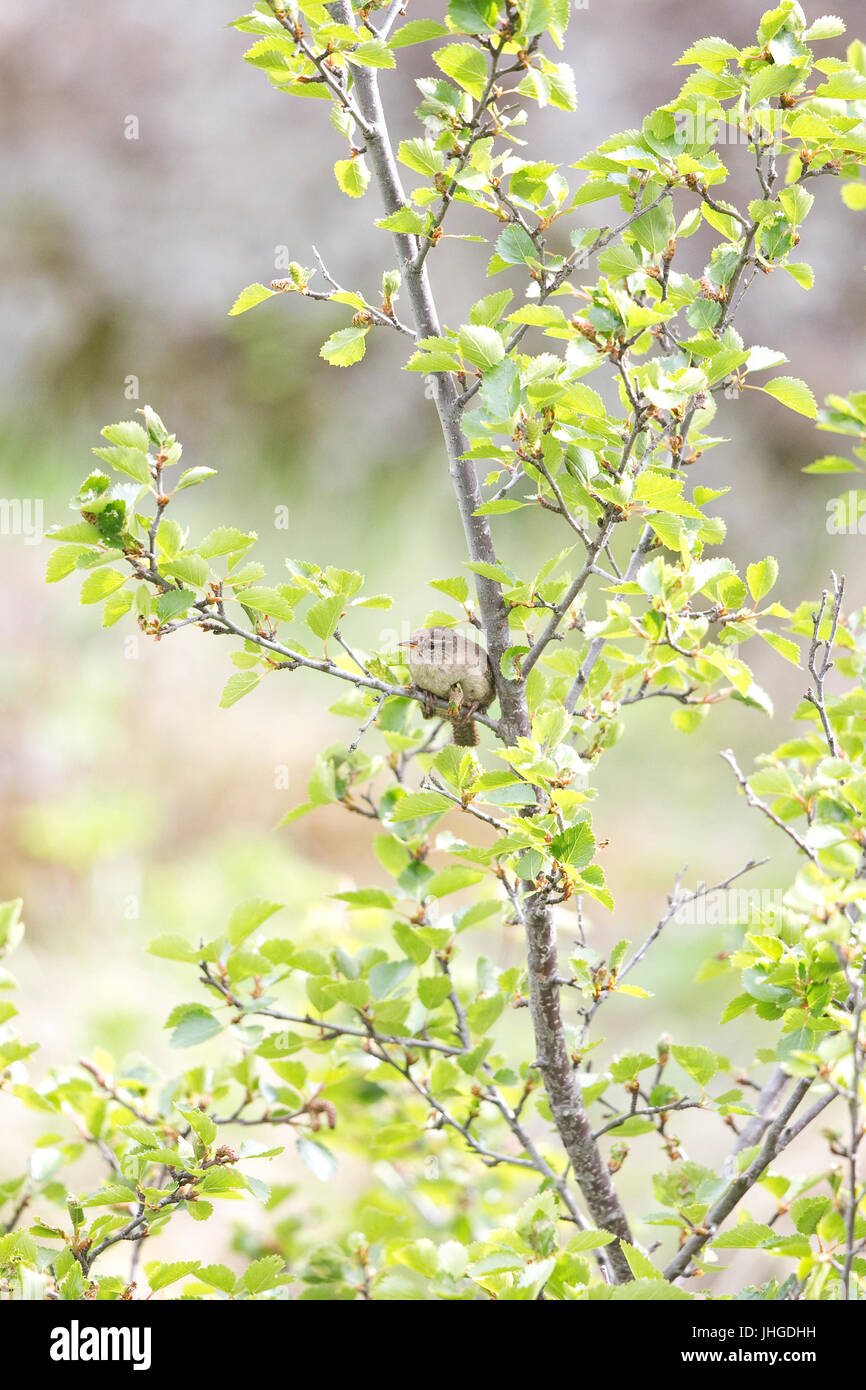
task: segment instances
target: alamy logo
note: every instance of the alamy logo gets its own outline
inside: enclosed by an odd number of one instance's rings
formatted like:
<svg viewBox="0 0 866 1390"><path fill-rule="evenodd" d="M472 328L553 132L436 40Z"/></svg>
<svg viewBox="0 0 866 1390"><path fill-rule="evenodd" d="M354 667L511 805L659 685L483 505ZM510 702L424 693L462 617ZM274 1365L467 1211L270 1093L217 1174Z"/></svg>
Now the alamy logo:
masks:
<svg viewBox="0 0 866 1390"><path fill-rule="evenodd" d="M55 1327L51 1334L50 1356L52 1360L64 1362L77 1361L117 1361L133 1362L133 1370L148 1370L151 1366L151 1329L147 1327L100 1327L88 1326L80 1327L78 1320L73 1319L68 1327Z"/></svg>
<svg viewBox="0 0 866 1390"><path fill-rule="evenodd" d="M34 545L40 543L43 538L44 529L43 518L43 500L39 498L0 498L0 536L9 536L22 537L25 544Z"/></svg>

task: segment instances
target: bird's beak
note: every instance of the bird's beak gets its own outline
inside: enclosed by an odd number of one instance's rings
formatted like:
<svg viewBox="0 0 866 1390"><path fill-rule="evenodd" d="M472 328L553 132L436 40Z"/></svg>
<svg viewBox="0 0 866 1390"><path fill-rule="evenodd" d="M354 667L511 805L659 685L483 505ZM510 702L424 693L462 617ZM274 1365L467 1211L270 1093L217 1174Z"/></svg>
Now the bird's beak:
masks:
<svg viewBox="0 0 866 1390"><path fill-rule="evenodd" d="M402 641L396 644L398 648L409 647L414 646L413 640L409 639L408 640Z"/></svg>

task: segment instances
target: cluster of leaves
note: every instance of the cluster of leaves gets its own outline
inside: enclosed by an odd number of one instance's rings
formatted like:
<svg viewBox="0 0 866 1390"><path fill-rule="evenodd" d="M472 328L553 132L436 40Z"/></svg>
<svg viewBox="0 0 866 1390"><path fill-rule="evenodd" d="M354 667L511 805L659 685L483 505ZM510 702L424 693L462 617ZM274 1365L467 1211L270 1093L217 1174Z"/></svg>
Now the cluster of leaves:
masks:
<svg viewBox="0 0 866 1390"><path fill-rule="evenodd" d="M93 1268L101 1256L121 1242L131 1242L137 1257L141 1243L156 1238L174 1217L185 1215L199 1223L212 1217L215 1203L253 1198L274 1206L286 1196L246 1170L247 1160L273 1158L283 1150L245 1141L236 1149L220 1140L220 1130L227 1124L244 1123L248 1107L264 1100L269 1124L311 1122L299 1091L297 1113L290 1113L280 1095L250 1082L244 1062L208 1067L201 1064L167 1080L140 1057L118 1068L110 1056L53 1072L38 1088L29 1083L24 1061L38 1046L21 1044L13 1030L14 1004L0 1005L4 1036L0 1046L0 1085L48 1125L39 1136L26 1170L0 1184L0 1207L10 1212L0 1244L0 1285L14 1296L30 1299L122 1299L134 1296L135 1273L126 1278ZM201 1261L146 1261L143 1267L152 1294L195 1274L196 1285L184 1285L184 1297L272 1298L289 1281L281 1255L257 1258L238 1276L223 1265L202 1266ZM187 1046L205 1036L200 1009L180 1005L171 1018L173 1046ZM20 900L0 905L0 951L13 950L23 935ZM74 1187L70 1172L93 1149L106 1169L104 1180L91 1190ZM230 932L262 917L261 904L246 904L233 915ZM4 970L3 989L14 986L14 978ZM303 1087L303 1068L298 1064L298 1084Z"/></svg>

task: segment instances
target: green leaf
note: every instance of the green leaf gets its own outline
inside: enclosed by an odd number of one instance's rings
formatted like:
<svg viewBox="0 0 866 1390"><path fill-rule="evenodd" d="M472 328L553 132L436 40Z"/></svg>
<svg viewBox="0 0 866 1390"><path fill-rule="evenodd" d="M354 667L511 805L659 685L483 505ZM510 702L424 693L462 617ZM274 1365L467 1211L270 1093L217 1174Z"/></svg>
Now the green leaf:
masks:
<svg viewBox="0 0 866 1390"><path fill-rule="evenodd" d="M170 1044L172 1048L183 1048L195 1045L205 1041L222 1031L222 1023L203 1005L199 1004L179 1005L173 1010L166 1025L173 1028Z"/></svg>
<svg viewBox="0 0 866 1390"><path fill-rule="evenodd" d="M99 602L118 589L126 582L127 576L109 568L101 568L90 573L85 579L82 585L80 599L83 606Z"/></svg>
<svg viewBox="0 0 866 1390"><path fill-rule="evenodd" d="M814 396L809 387L800 379L789 377L778 377L765 385L755 388L771 396L790 409L809 418L817 418L817 407Z"/></svg>
<svg viewBox="0 0 866 1390"><path fill-rule="evenodd" d="M199 960L201 956L201 950L192 946L183 938L178 935L167 934L159 937L149 943L147 949L149 953L159 958L189 963L193 963Z"/></svg>
<svg viewBox="0 0 866 1390"><path fill-rule="evenodd" d="M433 52L433 59L437 66L460 87L476 98L481 98L488 80L487 61L483 52L469 44L452 44Z"/></svg>
<svg viewBox="0 0 866 1390"><path fill-rule="evenodd" d="M234 945L240 944L255 930L282 908L283 904L259 899L250 899L236 906L229 919L227 930L229 941Z"/></svg>
<svg viewBox="0 0 866 1390"><path fill-rule="evenodd" d="M178 480L174 489L175 492L198 485L211 477L216 475L217 470L202 466L190 469L185 471Z"/></svg>
<svg viewBox="0 0 866 1390"><path fill-rule="evenodd" d="M620 1240L620 1247L626 1259L632 1274L635 1278L664 1279L664 1275L652 1262L649 1257L625 1240Z"/></svg>
<svg viewBox="0 0 866 1390"><path fill-rule="evenodd" d="M390 813L390 820L397 822L402 822L434 814L441 814L452 809L452 802L441 793L434 791L424 791L416 793L410 793L402 797L396 804Z"/></svg>
<svg viewBox="0 0 866 1390"><path fill-rule="evenodd" d="M801 663L799 648L795 642L778 634L761 629L758 634L780 655L794 666L799 668Z"/></svg>
<svg viewBox="0 0 866 1390"><path fill-rule="evenodd" d="M217 1135L217 1126L211 1116L204 1111L194 1107L176 1106L200 1141L207 1147L213 1143Z"/></svg>
<svg viewBox="0 0 866 1390"><path fill-rule="evenodd" d="M365 356L367 327L349 327L337 331L328 338L320 350L320 356L334 366L346 367L359 361Z"/></svg>
<svg viewBox="0 0 866 1390"><path fill-rule="evenodd" d="M675 65L693 64L702 65L710 65L713 70L720 70L729 59L739 60L739 51L732 44L725 40L717 37L709 37L702 39L690 46L677 61Z"/></svg>
<svg viewBox="0 0 866 1390"><path fill-rule="evenodd" d="M235 316L243 313L276 294L270 288L260 283L254 283L242 289L229 312L229 316Z"/></svg>
<svg viewBox="0 0 866 1390"><path fill-rule="evenodd" d="M446 161L445 156L441 150L437 149L432 140L428 138L401 141L397 154L401 162L409 168L427 177L431 177L444 169Z"/></svg>
<svg viewBox="0 0 866 1390"><path fill-rule="evenodd" d="M235 528L220 526L211 531L196 548L200 556L207 559L217 556L245 551L251 547L257 539L257 535L253 533L244 533Z"/></svg>
<svg viewBox="0 0 866 1390"><path fill-rule="evenodd" d="M226 1266L219 1263L198 1268L195 1276L201 1281L226 1293L230 1293L234 1290L236 1282L236 1275Z"/></svg>
<svg viewBox="0 0 866 1390"><path fill-rule="evenodd" d="M427 216L414 210L410 206L406 206L384 218L376 220L376 226L384 230L399 233L419 234L423 233L427 225Z"/></svg>
<svg viewBox="0 0 866 1390"><path fill-rule="evenodd" d="M452 598L459 604L465 604L468 597L469 589L468 582L462 575L452 578L430 581L430 586Z"/></svg>
<svg viewBox="0 0 866 1390"><path fill-rule="evenodd" d="M122 589L107 598L103 610L102 626L106 628L112 626L124 616L131 608L135 597L131 590Z"/></svg>
<svg viewBox="0 0 866 1390"><path fill-rule="evenodd" d="M845 22L840 17L833 15L824 15L813 22L804 32L802 36L805 42L819 41L836 37L844 33L846 28Z"/></svg>
<svg viewBox="0 0 866 1390"><path fill-rule="evenodd" d="M54 550L49 558L46 566L45 577L47 583L55 583L66 577L75 570L77 561L80 556L87 553L87 546L76 544L60 545Z"/></svg>
<svg viewBox="0 0 866 1390"><path fill-rule="evenodd" d="M560 863L567 863L579 870L585 868L591 861L595 852L595 840L588 822L580 822L553 837L549 847L549 854Z"/></svg>
<svg viewBox="0 0 866 1390"><path fill-rule="evenodd" d="M505 995L497 994L475 1000L466 1011L466 1017L470 1030L476 1034L486 1034L502 1013L505 1005Z"/></svg>
<svg viewBox="0 0 866 1390"><path fill-rule="evenodd" d="M636 1278L620 1286L612 1286L601 1284L592 1285L588 1294L589 1300L609 1301L693 1301L695 1296L663 1279Z"/></svg>
<svg viewBox="0 0 866 1390"><path fill-rule="evenodd" d="M831 1207L831 1199L826 1196L801 1196L792 1202L790 1208L791 1218L798 1232L807 1235L814 1234L820 1221Z"/></svg>
<svg viewBox="0 0 866 1390"><path fill-rule="evenodd" d="M774 586L777 580L779 571L778 561L773 556L769 556L758 563L750 564L747 569L747 581L750 593L754 601L758 603Z"/></svg>
<svg viewBox="0 0 866 1390"><path fill-rule="evenodd" d="M82 1299L86 1285L85 1279L79 1263L76 1261L60 1282L60 1291L61 1299L65 1301L78 1301Z"/></svg>
<svg viewBox="0 0 866 1390"><path fill-rule="evenodd" d="M751 995L747 994L740 994L729 1001L721 1015L720 1022L724 1023L728 1022L754 1007L755 1001Z"/></svg>
<svg viewBox="0 0 866 1390"><path fill-rule="evenodd" d="M840 456L826 455L802 469L803 473L822 474L834 474L856 472L861 471L853 461Z"/></svg>
<svg viewBox="0 0 866 1390"><path fill-rule="evenodd" d="M611 1078L615 1083L620 1084L630 1080L643 1070L656 1065L657 1058L646 1052L635 1053L627 1052L615 1059L610 1065L609 1069Z"/></svg>
<svg viewBox="0 0 866 1390"><path fill-rule="evenodd" d="M351 63L366 67L381 68L392 68L396 67L396 61L388 46L380 39L372 39L361 42L346 52L345 56Z"/></svg>
<svg viewBox="0 0 866 1390"><path fill-rule="evenodd" d="M212 1203L199 1199L189 1201L185 1209L193 1220L198 1221L203 1221L209 1219L212 1215L214 1209Z"/></svg>
<svg viewBox="0 0 866 1390"><path fill-rule="evenodd" d="M569 1240L567 1249L571 1253L579 1253L607 1246L616 1240L616 1236L610 1232L599 1229L588 1229L580 1232Z"/></svg>
<svg viewBox="0 0 866 1390"><path fill-rule="evenodd" d="M94 448L93 453L107 462L116 470L125 474L140 483L149 485L152 481L151 469L147 454L137 449L113 445L106 448Z"/></svg>
<svg viewBox="0 0 866 1390"><path fill-rule="evenodd" d="M178 556L163 565L165 572L173 578L203 588L207 582L210 571L210 566L204 558L190 552Z"/></svg>
<svg viewBox="0 0 866 1390"><path fill-rule="evenodd" d="M134 421L124 421L104 427L99 433L111 443L145 453L147 452L149 441L147 432L142 425Z"/></svg>
<svg viewBox="0 0 866 1390"><path fill-rule="evenodd" d="M252 1297L285 1284L289 1279L282 1256L276 1254L263 1257L252 1262L243 1273L239 1282Z"/></svg>
<svg viewBox="0 0 866 1390"><path fill-rule="evenodd" d="M504 566L500 564L495 564L482 561L465 562L467 568L480 575L506 587L510 587L518 582L515 575Z"/></svg>
<svg viewBox="0 0 866 1390"><path fill-rule="evenodd" d="M197 1271L199 1267L199 1260L162 1263L156 1262L145 1265L145 1271L151 1290L155 1292Z"/></svg>
<svg viewBox="0 0 866 1390"><path fill-rule="evenodd" d="M785 263L783 268L787 271L801 288L808 290L814 286L815 280L815 274L813 268L809 265L805 263Z"/></svg>
<svg viewBox="0 0 866 1390"><path fill-rule="evenodd" d="M483 877L483 872L466 866L451 865L433 875L424 886L424 892L427 897L440 898L474 885L481 881Z"/></svg>
<svg viewBox="0 0 866 1390"><path fill-rule="evenodd" d="M635 220L629 228L629 232L639 244L656 257L666 248L674 233L674 220L670 200L667 199L657 207L650 209Z"/></svg>
<svg viewBox="0 0 866 1390"><path fill-rule="evenodd" d="M419 979L417 989L418 997L425 1008L432 1010L438 1007L448 999L453 987L450 980L444 976L436 976Z"/></svg>
<svg viewBox="0 0 866 1390"><path fill-rule="evenodd" d="M338 626L345 602L344 596L340 594L322 599L313 605L306 615L306 623L315 636L324 642L328 641Z"/></svg>
<svg viewBox="0 0 866 1390"><path fill-rule="evenodd" d="M486 502L476 509L473 515L478 516L507 514L514 511L522 509L529 504L520 502L514 499L503 499ZM514 365L509 362L503 365Z"/></svg>
<svg viewBox="0 0 866 1390"><path fill-rule="evenodd" d="M516 225L509 225L500 235L497 239L495 247L498 258L507 265L527 264L538 260L538 253L529 235L520 227Z"/></svg>
<svg viewBox="0 0 866 1390"><path fill-rule="evenodd" d="M182 588L178 590L169 590L161 593L156 602L156 613L161 623L166 623L185 614L197 598L193 591Z"/></svg>
<svg viewBox="0 0 866 1390"><path fill-rule="evenodd" d="M337 183L341 190L349 196L355 198L363 196L369 186L371 174L361 155L349 159L337 161L334 166L334 172Z"/></svg>
<svg viewBox="0 0 866 1390"><path fill-rule="evenodd" d="M703 1088L719 1069L719 1059L716 1054L709 1049L699 1045L687 1046L673 1045L670 1050L674 1058L683 1069Z"/></svg>
<svg viewBox="0 0 866 1390"><path fill-rule="evenodd" d="M427 19L410 21L403 25L389 38L389 45L393 50L438 38L447 36L448 32L447 28L436 21Z"/></svg>
<svg viewBox="0 0 866 1390"><path fill-rule="evenodd" d="M366 889L346 891L331 895L336 899L345 902L351 908L367 908L372 907L393 910L394 906L394 900L391 895L381 889L375 888L366 888Z"/></svg>
<svg viewBox="0 0 866 1390"><path fill-rule="evenodd" d="M260 612L272 618L283 621L291 621L294 615L294 611L289 601L279 593L276 589L257 586L242 588L236 592L236 598L246 607L256 612Z"/></svg>
<svg viewBox="0 0 866 1390"><path fill-rule="evenodd" d="M757 1249L777 1239L777 1235L770 1226L752 1221L745 1221L718 1236L712 1243L713 1249Z"/></svg>
<svg viewBox="0 0 866 1390"><path fill-rule="evenodd" d="M384 1000L411 974L415 967L413 959L382 961L373 966L369 974L369 982L370 990L376 1000Z"/></svg>
<svg viewBox="0 0 866 1390"><path fill-rule="evenodd" d="M222 692L219 704L221 708L229 708L258 686L262 675L254 670L238 671L229 678Z"/></svg>
<svg viewBox="0 0 866 1390"><path fill-rule="evenodd" d="M520 405L520 374L517 369L517 363L510 357L505 357L498 365L485 372L481 382L481 404L498 420L509 420ZM496 503L487 502L484 506L491 507ZM474 516L484 516L480 509ZM515 506L524 506L524 502L517 502ZM507 502L508 498L501 498L502 502Z"/></svg>
<svg viewBox="0 0 866 1390"><path fill-rule="evenodd" d="M799 83L805 75L801 69L791 64L773 65L760 68L751 79L749 86L749 101L753 106L772 97L780 95Z"/></svg>
<svg viewBox="0 0 866 1390"><path fill-rule="evenodd" d="M470 324L485 324L491 326L498 324L506 308L513 297L512 290L502 290L485 296L474 304L470 311Z"/></svg>
<svg viewBox="0 0 866 1390"><path fill-rule="evenodd" d="M505 355L505 347L501 336L494 328L484 325L464 325L459 329L458 340L464 359L483 371L492 368L502 361Z"/></svg>
<svg viewBox="0 0 866 1390"><path fill-rule="evenodd" d="M474 35L487 33L495 29L499 10L498 0L450 0L447 15L449 21L457 31Z"/></svg>

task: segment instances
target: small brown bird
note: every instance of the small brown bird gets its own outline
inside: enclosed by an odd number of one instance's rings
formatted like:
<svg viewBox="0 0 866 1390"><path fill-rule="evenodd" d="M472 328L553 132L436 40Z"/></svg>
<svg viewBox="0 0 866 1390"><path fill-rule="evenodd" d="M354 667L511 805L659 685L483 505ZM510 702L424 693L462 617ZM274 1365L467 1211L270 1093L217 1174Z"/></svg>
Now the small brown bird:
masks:
<svg viewBox="0 0 866 1390"><path fill-rule="evenodd" d="M454 744L461 746L473 746L478 743L478 730L472 716L478 711L485 712L494 699L496 692L493 672L487 652L472 639L450 628L441 626L417 630L407 641L398 644L407 649L407 663L413 683L422 690L441 698L447 698L449 703L448 717L452 724Z"/></svg>

